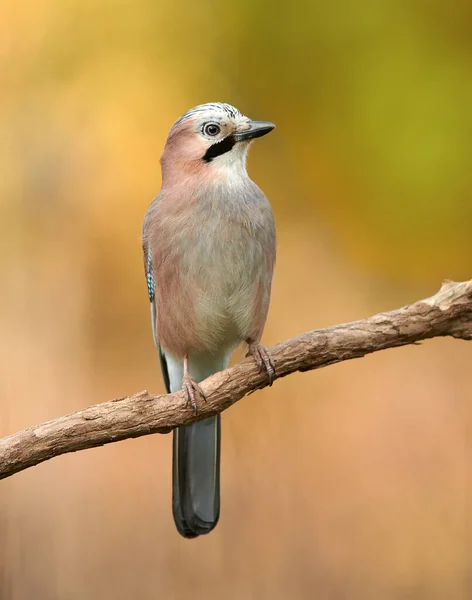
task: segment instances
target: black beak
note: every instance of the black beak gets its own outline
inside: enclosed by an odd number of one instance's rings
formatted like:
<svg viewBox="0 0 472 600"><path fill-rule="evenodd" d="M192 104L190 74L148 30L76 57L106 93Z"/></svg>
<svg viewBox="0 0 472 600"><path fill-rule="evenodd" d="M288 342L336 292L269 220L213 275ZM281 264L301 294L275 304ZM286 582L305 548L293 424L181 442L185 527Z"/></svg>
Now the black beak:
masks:
<svg viewBox="0 0 472 600"><path fill-rule="evenodd" d="M263 136L269 133L275 128L275 124L265 121L250 121L246 124L250 126L247 130L235 132L233 136L236 141L248 140L258 138Z"/></svg>

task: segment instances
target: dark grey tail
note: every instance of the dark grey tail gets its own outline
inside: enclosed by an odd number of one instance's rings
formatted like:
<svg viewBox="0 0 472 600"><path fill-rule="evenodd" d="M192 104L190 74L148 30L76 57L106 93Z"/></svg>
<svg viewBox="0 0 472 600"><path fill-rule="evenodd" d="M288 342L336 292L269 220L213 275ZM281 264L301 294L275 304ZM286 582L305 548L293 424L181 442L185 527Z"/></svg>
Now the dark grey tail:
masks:
<svg viewBox="0 0 472 600"><path fill-rule="evenodd" d="M175 429L173 433L173 489L172 498L173 514L176 526L180 534L187 538L193 538L211 531L218 523L220 508L220 453L221 417L218 415L191 425ZM169 376L165 354L159 349L160 362L164 381L167 392L171 391Z"/></svg>
<svg viewBox="0 0 472 600"><path fill-rule="evenodd" d="M215 527L219 519L220 505L220 443L221 417L218 415L188 426L184 426L174 430L173 447L173 515L178 530L185 538L191 538L208 533Z"/></svg>

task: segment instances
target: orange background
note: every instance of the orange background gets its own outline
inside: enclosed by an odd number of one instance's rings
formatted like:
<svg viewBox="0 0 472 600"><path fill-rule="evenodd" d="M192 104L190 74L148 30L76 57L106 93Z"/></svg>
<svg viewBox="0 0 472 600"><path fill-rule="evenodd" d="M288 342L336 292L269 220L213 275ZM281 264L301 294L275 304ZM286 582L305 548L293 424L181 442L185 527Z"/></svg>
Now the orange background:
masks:
<svg viewBox="0 0 472 600"><path fill-rule="evenodd" d="M334 3L298 0L289 3L140 0L41 0L24 3L2 0L0 11L0 430L1 436L92 404L146 389L164 391L151 335L140 243L141 218L160 185L159 158L170 124L193 105L209 101L228 101L253 118L275 121L276 131L253 145L248 170L273 203L278 231L278 257L271 309L263 341L269 345L308 330L368 316L434 294L444 278L463 280L472 277L472 153L471 4L462 0ZM222 515L214 533L191 542L178 537L171 518L171 437L152 436L61 457L0 482L0 600L167 599L463 599L472 597L471 454L472 344L446 339L389 351L315 372L294 375L240 402L223 415Z"/></svg>

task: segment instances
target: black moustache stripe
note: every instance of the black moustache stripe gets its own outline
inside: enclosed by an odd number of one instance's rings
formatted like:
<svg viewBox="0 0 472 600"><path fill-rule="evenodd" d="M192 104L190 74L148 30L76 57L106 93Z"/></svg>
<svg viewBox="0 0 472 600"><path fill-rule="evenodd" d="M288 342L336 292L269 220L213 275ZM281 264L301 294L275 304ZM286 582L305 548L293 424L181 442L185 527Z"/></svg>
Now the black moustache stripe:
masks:
<svg viewBox="0 0 472 600"><path fill-rule="evenodd" d="M232 135L230 135L219 142L218 142L209 147L204 156L203 157L204 162L211 162L215 158L228 152L233 148L236 143L236 141Z"/></svg>

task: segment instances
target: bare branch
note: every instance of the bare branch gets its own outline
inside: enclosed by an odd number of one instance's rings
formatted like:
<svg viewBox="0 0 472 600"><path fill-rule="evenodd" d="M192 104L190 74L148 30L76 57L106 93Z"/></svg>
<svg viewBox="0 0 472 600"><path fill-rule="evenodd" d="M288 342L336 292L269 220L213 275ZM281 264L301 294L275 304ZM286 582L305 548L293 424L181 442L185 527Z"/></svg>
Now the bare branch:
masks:
<svg viewBox="0 0 472 600"><path fill-rule="evenodd" d="M316 369L385 349L406 345L434 337L447 336L468 340L472 340L472 280L464 283L445 281L440 291L434 296L391 312L381 313L366 319L306 333L272 347L270 351L276 370L276 379L295 372ZM195 419L192 408L186 408L182 392L156 396L145 391L134 395L92 406L84 410L26 429L0 440L0 478L4 478L56 456L135 437L157 433L167 433L177 426L192 423ZM209 401L200 404L199 420L226 409L249 393L266 386L268 382L266 374L261 374L252 359L248 358L233 367L208 378L202 385Z"/></svg>

